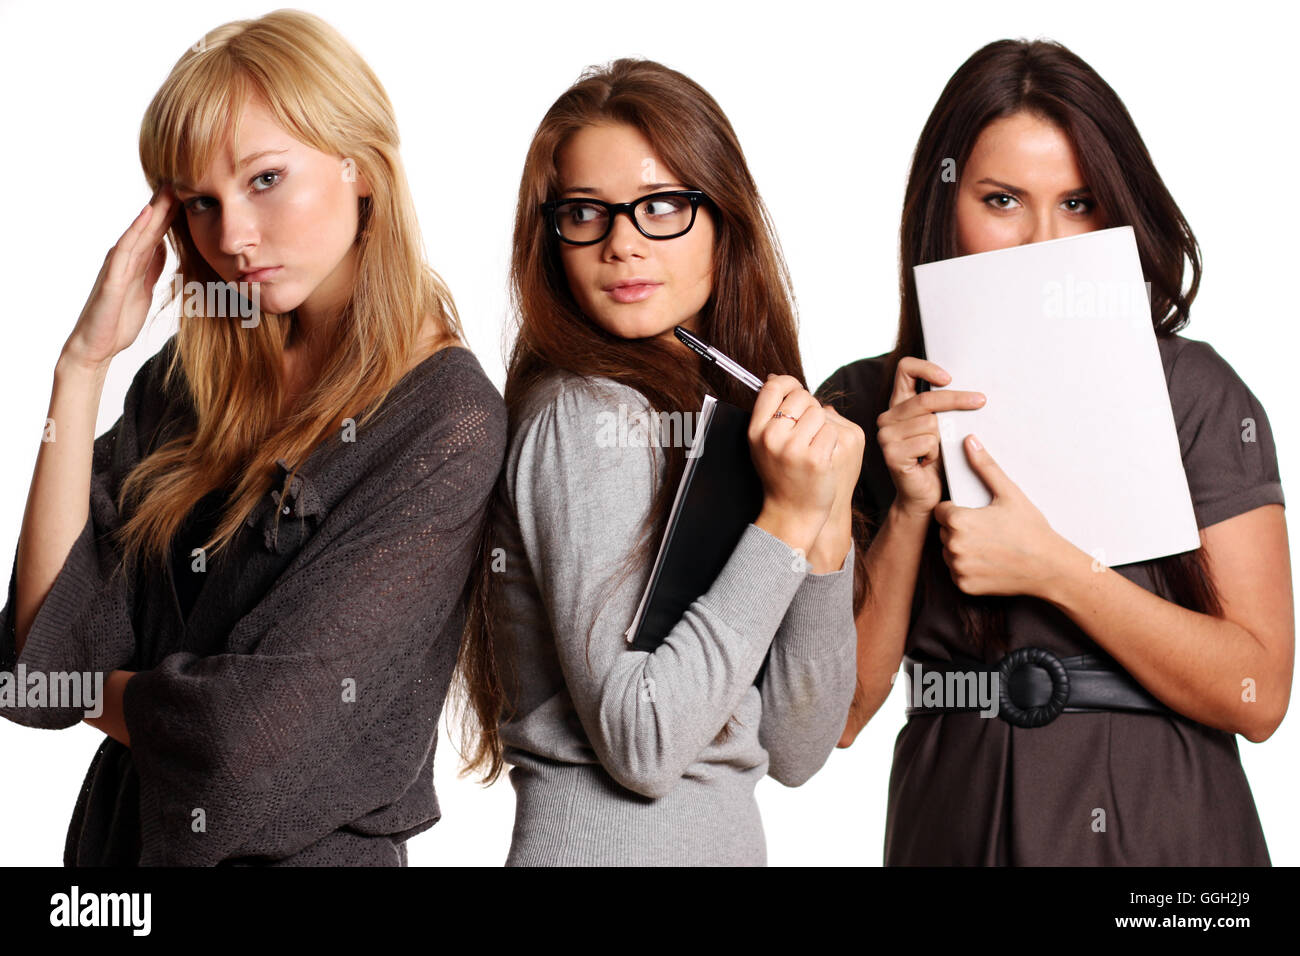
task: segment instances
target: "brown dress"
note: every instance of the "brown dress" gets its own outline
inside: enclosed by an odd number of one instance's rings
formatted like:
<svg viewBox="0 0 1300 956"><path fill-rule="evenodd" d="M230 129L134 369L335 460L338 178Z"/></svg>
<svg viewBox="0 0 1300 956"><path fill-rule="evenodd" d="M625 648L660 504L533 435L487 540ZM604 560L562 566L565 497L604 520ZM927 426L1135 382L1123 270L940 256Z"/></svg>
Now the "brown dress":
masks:
<svg viewBox="0 0 1300 956"><path fill-rule="evenodd" d="M1268 865L1270 861L1258 815L1240 760L1235 736L1182 717L1128 712L1064 713L1042 728L1022 728L972 712L913 715L897 736L889 787L884 860L887 865ZM1158 341L1198 527L1205 527L1269 503L1284 504L1274 443L1264 409L1226 361L1206 343L1173 335ZM876 418L887 406L880 393L886 355L840 367L818 390L819 397L842 393L834 405L866 431L867 447L855 504L875 520L881 519L896 493L876 439ZM1001 653L977 654L964 636L955 607L961 593L944 573L930 592L913 606L906 653L942 659L979 658L994 666ZM1106 653L1064 614L1041 599L1020 596L1006 599L1008 647L1042 646L1060 657ZM1115 566L1114 570L1148 590L1158 591L1148 565Z"/></svg>

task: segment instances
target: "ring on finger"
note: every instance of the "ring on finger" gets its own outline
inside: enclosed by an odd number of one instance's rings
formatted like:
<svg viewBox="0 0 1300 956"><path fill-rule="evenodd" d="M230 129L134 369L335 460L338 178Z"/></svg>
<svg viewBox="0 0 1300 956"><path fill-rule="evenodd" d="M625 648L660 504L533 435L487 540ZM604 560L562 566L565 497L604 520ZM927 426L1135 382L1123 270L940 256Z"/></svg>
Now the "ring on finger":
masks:
<svg viewBox="0 0 1300 956"><path fill-rule="evenodd" d="M773 413L772 418L787 418L797 424L798 418L787 413L783 412L778 409L778 410Z"/></svg>

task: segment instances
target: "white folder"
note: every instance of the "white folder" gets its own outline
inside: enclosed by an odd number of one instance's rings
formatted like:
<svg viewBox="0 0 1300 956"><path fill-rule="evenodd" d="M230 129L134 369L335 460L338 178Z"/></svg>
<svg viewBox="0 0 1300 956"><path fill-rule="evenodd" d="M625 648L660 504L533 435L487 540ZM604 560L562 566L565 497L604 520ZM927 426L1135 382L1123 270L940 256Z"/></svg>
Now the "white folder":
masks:
<svg viewBox="0 0 1300 956"><path fill-rule="evenodd" d="M914 271L927 358L951 373L950 389L982 391L988 398L983 408L938 413L942 460L952 502L982 508L992 495L970 467L962 442L972 432L1040 511L1055 531L1106 566L1122 565L1196 549L1200 542L1133 230L1126 226L919 265Z"/></svg>

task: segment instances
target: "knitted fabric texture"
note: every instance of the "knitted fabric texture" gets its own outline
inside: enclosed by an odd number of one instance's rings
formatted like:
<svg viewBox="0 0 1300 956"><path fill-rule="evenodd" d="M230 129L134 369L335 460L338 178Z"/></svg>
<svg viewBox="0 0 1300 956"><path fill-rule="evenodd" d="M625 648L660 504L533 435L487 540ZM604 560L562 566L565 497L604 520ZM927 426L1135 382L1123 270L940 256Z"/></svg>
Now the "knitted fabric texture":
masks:
<svg viewBox="0 0 1300 956"><path fill-rule="evenodd" d="M107 737L92 761L66 838L65 865L405 865L405 841L439 820L432 773L438 719L462 637L465 589L480 528L505 449L505 405L470 351L455 346L432 354L393 387L375 419L355 431L354 440L329 439L313 451L282 498L287 463L281 459L275 482L229 547L209 561L192 609L182 616L170 562L132 576L112 573L121 555L107 540L121 520L114 502L122 480L144 456L193 419L188 401L162 390L161 380L176 336L139 370L127 394L121 419L94 444L89 518L31 626L21 657L15 655L13 572L0 622L0 670L42 672L138 671L126 686L123 706L131 747ZM66 728L83 720L82 708L0 707L0 715L31 727Z"/></svg>

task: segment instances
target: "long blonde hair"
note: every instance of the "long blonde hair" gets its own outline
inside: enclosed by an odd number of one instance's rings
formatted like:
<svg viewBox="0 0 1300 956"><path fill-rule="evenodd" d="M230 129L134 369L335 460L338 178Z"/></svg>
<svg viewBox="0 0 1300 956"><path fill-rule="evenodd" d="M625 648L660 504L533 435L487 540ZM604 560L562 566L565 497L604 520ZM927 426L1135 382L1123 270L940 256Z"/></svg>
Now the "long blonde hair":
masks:
<svg viewBox="0 0 1300 956"><path fill-rule="evenodd" d="M334 323L322 373L287 420L277 425L283 400L282 357L293 322L292 314L260 313L254 326L192 314L202 304L186 300L163 388L171 389L179 378L194 407L197 426L146 455L123 482L118 507L125 516L128 502L139 506L118 531L125 561L164 556L186 516L205 494L228 485L233 490L204 549L210 557L225 547L269 488L280 457L291 465L285 488L304 459L350 415L362 426L417 358L422 321L432 314L443 345L464 339L450 291L425 261L413 203L399 154L399 137L391 103L379 80L355 50L327 22L301 11L279 10L255 20L234 21L216 28L182 55L144 113L139 142L141 164L150 187L200 181L229 135L238 157L238 116L247 101L258 98L290 135L318 151L350 159L371 190L359 203L356 281L340 319ZM179 285L222 281L196 249L184 214L176 216L168 234L178 257Z"/></svg>

